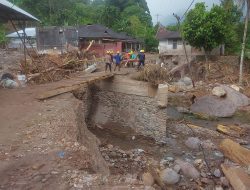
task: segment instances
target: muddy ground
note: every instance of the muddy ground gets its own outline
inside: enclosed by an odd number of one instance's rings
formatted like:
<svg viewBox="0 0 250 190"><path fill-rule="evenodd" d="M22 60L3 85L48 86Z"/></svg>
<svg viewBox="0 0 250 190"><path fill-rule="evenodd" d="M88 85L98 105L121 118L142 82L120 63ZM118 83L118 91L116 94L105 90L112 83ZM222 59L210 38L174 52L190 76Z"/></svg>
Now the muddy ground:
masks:
<svg viewBox="0 0 250 190"><path fill-rule="evenodd" d="M18 89L0 89L0 189L91 189L95 190L112 189L161 189L159 183L149 185L142 179L143 173L150 171L150 167L154 168L156 172L166 168L176 169L176 161L180 159L190 163L199 173L199 179L189 178L180 172L180 182L175 185L168 185L168 189L216 189L232 189L225 178L220 168L220 164L226 160L218 146L221 140L228 137L216 132L215 125L220 124L249 124L249 120L241 116L228 119L208 120L201 119L189 114L180 113L176 107L191 105L190 97L194 93L170 93L169 105L166 111L169 116L166 123L167 132L165 141L157 142L153 139L137 133L131 129L119 128L114 128L110 125L89 127L85 124L83 112L84 108L83 101L76 94L82 92L68 93L43 101L39 101L35 98L42 92L51 88L53 84L33 85ZM190 149L184 144L188 137L198 138L202 143L202 149ZM249 147L249 133L240 138L235 138L236 141L244 142L244 146ZM189 123L203 127L200 131L192 131L186 124ZM195 92L197 96L204 93L203 88ZM127 68L126 72L135 72ZM124 75L124 78L129 77L131 75Z"/></svg>

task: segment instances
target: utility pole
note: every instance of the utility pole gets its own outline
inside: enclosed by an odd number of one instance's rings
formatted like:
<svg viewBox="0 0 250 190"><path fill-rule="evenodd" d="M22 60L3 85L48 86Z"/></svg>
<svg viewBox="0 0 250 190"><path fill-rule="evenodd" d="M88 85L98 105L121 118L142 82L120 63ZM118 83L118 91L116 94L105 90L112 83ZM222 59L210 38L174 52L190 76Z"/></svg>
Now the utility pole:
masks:
<svg viewBox="0 0 250 190"><path fill-rule="evenodd" d="M159 14L154 15L156 16L157 20L157 25L159 22L159 17L162 15Z"/></svg>
<svg viewBox="0 0 250 190"><path fill-rule="evenodd" d="M188 68L191 75L192 77L191 68L191 67L188 57L186 47L186 43L182 35L182 31L180 21L181 23L181 19L177 14L173 13L173 15L177 20L178 30L180 34L184 50L187 63L188 63ZM193 85L194 88L195 86L194 81L192 76Z"/></svg>

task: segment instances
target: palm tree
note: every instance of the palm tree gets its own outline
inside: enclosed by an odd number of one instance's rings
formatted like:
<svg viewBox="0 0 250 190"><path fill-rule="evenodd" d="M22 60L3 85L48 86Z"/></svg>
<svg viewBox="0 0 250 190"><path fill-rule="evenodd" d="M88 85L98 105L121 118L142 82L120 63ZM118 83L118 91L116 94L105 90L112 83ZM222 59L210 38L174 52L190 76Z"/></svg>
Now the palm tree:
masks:
<svg viewBox="0 0 250 190"><path fill-rule="evenodd" d="M243 76L243 66L245 50L246 42L247 33L248 29L248 25L250 9L250 0L236 0L237 2L241 4L242 7L246 7L247 10L245 19L245 23L243 39L242 46L240 62L240 70L239 79L239 83L242 84Z"/></svg>

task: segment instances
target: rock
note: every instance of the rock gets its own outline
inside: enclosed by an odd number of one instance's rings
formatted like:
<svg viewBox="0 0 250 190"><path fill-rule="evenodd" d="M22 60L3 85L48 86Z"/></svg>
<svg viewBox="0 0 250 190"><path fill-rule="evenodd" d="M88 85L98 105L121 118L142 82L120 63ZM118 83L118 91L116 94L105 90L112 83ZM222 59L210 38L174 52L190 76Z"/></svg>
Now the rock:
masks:
<svg viewBox="0 0 250 190"><path fill-rule="evenodd" d="M173 169L178 173L180 172L181 168L178 164L176 164Z"/></svg>
<svg viewBox="0 0 250 190"><path fill-rule="evenodd" d="M176 164L180 165L182 173L187 177L189 178L196 179L200 177L200 174L195 167L191 164L187 162L182 161L182 160L179 159L175 161L176 163Z"/></svg>
<svg viewBox="0 0 250 190"><path fill-rule="evenodd" d="M216 145L210 140L206 140L201 143L201 144L203 148L203 149L214 150L216 149Z"/></svg>
<svg viewBox="0 0 250 190"><path fill-rule="evenodd" d="M204 177L202 179L201 177L201 182L205 184L213 184L213 181L211 179Z"/></svg>
<svg viewBox="0 0 250 190"><path fill-rule="evenodd" d="M183 113L188 114L191 112L186 108L182 107L176 107L176 108L179 113Z"/></svg>
<svg viewBox="0 0 250 190"><path fill-rule="evenodd" d="M185 145L189 148L195 150L199 150L201 141L200 142L199 138L194 137L190 137L185 141Z"/></svg>
<svg viewBox="0 0 250 190"><path fill-rule="evenodd" d="M168 163L168 161L164 159L163 158L160 162L160 165L163 169Z"/></svg>
<svg viewBox="0 0 250 190"><path fill-rule="evenodd" d="M203 160L201 159L197 159L194 161L194 165L197 167L203 163Z"/></svg>
<svg viewBox="0 0 250 190"><path fill-rule="evenodd" d="M216 186L215 189L216 190L222 190L224 189L220 186Z"/></svg>
<svg viewBox="0 0 250 190"><path fill-rule="evenodd" d="M223 153L219 151L215 151L214 154L214 156L218 157L216 158L224 159L224 154Z"/></svg>
<svg viewBox="0 0 250 190"><path fill-rule="evenodd" d="M42 137L41 135L42 139L46 139L48 135L45 133L46 134L42 134Z"/></svg>
<svg viewBox="0 0 250 190"><path fill-rule="evenodd" d="M175 171L169 168L165 169L160 172L160 177L162 181L166 184L171 185L178 183L180 179L180 175Z"/></svg>
<svg viewBox="0 0 250 190"><path fill-rule="evenodd" d="M189 78L189 77L185 77L181 79L180 78L180 82L182 82L187 86L193 85L192 84L192 79Z"/></svg>
<svg viewBox="0 0 250 190"><path fill-rule="evenodd" d="M112 144L108 144L107 146L109 150L113 149L113 145Z"/></svg>
<svg viewBox="0 0 250 190"><path fill-rule="evenodd" d="M151 186L145 186L144 190L155 190L155 188Z"/></svg>
<svg viewBox="0 0 250 190"><path fill-rule="evenodd" d="M204 96L200 98L198 98L196 102L192 105L190 109L192 113L201 114L210 116L215 117L229 117L233 116L237 109L240 107L249 105L249 98L243 94L227 86L223 85L219 86L222 88L226 91L227 95L225 98L218 98L214 96L210 95Z"/></svg>
<svg viewBox="0 0 250 190"><path fill-rule="evenodd" d="M230 87L239 92L240 92L241 88L239 86L235 85L231 85Z"/></svg>
<svg viewBox="0 0 250 190"><path fill-rule="evenodd" d="M168 157L170 156L163 158L169 162L173 162L174 160L174 158L172 157Z"/></svg>
<svg viewBox="0 0 250 190"><path fill-rule="evenodd" d="M215 169L214 173L213 173L215 177L220 178L221 176L221 171L219 169Z"/></svg>
<svg viewBox="0 0 250 190"><path fill-rule="evenodd" d="M145 173L142 175L142 179L145 186L152 186L154 184L154 180L153 176L149 173Z"/></svg>
<svg viewBox="0 0 250 190"><path fill-rule="evenodd" d="M220 178L221 184L225 187L229 187L229 182L226 177L222 177Z"/></svg>
<svg viewBox="0 0 250 190"><path fill-rule="evenodd" d="M85 70L86 73L91 73L95 71L96 71L97 67L96 64L94 64L90 66L86 69Z"/></svg>
<svg viewBox="0 0 250 190"><path fill-rule="evenodd" d="M132 136L132 140L135 140L137 138L134 136Z"/></svg>
<svg viewBox="0 0 250 190"><path fill-rule="evenodd" d="M222 87L215 87L214 89L213 87L212 93L214 96L221 97L225 97L227 93L226 92Z"/></svg>

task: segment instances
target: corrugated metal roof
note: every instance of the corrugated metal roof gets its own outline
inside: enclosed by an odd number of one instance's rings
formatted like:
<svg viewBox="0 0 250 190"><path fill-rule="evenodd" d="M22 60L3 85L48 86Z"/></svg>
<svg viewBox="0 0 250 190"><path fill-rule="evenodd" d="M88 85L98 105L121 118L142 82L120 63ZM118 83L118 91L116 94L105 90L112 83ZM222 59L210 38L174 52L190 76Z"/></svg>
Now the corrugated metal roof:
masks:
<svg viewBox="0 0 250 190"><path fill-rule="evenodd" d="M36 28L25 28L25 33L27 37L30 37L35 38L36 36ZM17 38L19 37L17 33L18 32L12 32L14 33L11 33L7 35L6 36L6 37L11 38ZM22 36L23 36L23 30L20 30L18 31L19 35Z"/></svg>
<svg viewBox="0 0 250 190"><path fill-rule="evenodd" d="M18 7L6 0L0 0L0 19L4 21L15 20L23 20L28 21L32 20L39 21L40 23L39 19L38 19L22 9Z"/></svg>

